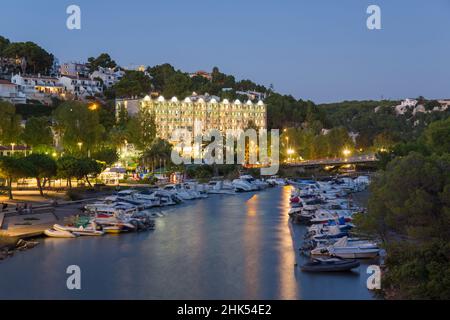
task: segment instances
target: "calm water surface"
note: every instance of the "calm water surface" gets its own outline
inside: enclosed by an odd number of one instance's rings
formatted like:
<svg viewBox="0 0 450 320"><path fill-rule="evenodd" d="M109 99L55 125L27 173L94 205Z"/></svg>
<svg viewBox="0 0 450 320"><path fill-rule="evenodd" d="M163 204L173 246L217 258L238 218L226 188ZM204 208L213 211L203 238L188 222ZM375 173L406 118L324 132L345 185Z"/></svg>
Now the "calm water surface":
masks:
<svg viewBox="0 0 450 320"><path fill-rule="evenodd" d="M31 299L253 299L372 299L372 295L366 288L366 267L371 262L364 262L360 268L350 273L326 274L314 274L302 273L295 263L300 265L307 260L297 253L306 228L291 224L288 219L290 187L279 187L256 193L239 194L235 196L215 195L203 200L195 200L176 207L161 209L166 216L156 219L156 231L99 237L83 237L75 239L43 239L38 247L28 251L18 253L12 258L0 262L0 299L26 298ZM66 287L66 268L70 265L80 265L82 276L82 289L70 291Z"/></svg>

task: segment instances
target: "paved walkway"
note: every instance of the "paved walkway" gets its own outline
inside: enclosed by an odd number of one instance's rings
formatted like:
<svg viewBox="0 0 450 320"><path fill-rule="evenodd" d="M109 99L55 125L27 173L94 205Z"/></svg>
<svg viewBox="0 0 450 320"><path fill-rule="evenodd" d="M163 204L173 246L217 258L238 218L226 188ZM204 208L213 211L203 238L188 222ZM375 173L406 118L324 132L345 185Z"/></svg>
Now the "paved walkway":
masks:
<svg viewBox="0 0 450 320"><path fill-rule="evenodd" d="M47 229L57 222L57 218L53 212L47 212L49 213L19 215L11 216L4 219L2 227L0 231L0 235L11 237L27 237L36 236L41 234Z"/></svg>

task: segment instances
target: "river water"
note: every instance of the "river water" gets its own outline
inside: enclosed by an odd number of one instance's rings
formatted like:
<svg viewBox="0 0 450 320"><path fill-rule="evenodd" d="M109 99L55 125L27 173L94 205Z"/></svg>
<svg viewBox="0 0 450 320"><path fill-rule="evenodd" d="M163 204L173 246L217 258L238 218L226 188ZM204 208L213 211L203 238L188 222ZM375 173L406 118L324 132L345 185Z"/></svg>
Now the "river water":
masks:
<svg viewBox="0 0 450 320"><path fill-rule="evenodd" d="M372 295L366 288L366 269L371 261L363 262L360 268L348 273L318 274L302 273L298 266L307 261L298 252L306 227L291 224L288 218L290 187L278 187L255 193L244 193L233 196L214 195L206 199L190 201L179 206L161 209L165 216L157 219L155 231L98 237L83 237L75 239L42 239L40 245L29 251L16 253L14 257L0 262L0 299L372 299ZM81 269L81 290L68 290L66 268L70 265L78 265Z"/></svg>

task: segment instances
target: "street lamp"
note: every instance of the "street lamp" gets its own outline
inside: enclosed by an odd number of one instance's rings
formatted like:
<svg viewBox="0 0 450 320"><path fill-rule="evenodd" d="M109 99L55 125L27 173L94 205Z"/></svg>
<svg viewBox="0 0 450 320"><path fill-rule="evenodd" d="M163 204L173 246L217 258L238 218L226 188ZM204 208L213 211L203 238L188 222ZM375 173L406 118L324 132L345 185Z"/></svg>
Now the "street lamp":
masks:
<svg viewBox="0 0 450 320"><path fill-rule="evenodd" d="M345 148L342 152L345 157L347 157L351 154L351 150L350 150L346 148L346 150Z"/></svg>
<svg viewBox="0 0 450 320"><path fill-rule="evenodd" d="M11 145L12 155L14 153L14 149L15 143L11 143Z"/></svg>
<svg viewBox="0 0 450 320"><path fill-rule="evenodd" d="M83 144L82 142L78 142L77 145L78 145L80 152Z"/></svg>

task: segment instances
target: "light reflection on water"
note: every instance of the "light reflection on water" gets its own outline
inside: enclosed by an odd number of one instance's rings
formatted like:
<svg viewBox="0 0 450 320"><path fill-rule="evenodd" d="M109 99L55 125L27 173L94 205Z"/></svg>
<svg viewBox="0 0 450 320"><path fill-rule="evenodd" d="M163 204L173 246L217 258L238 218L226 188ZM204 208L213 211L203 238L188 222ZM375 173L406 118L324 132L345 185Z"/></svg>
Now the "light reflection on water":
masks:
<svg viewBox="0 0 450 320"><path fill-rule="evenodd" d="M12 258L0 262L0 299L16 298L77 299L241 299L338 299L343 298L366 299L371 297L365 287L364 268L353 274L314 275L302 273L293 264L306 262L305 258L298 256L298 249L305 227L291 225L288 218L290 187L271 189L257 193L245 193L234 196L216 195L207 199L188 202L180 206L162 209L167 215L156 219L156 231L112 236L71 239L43 239L42 244L31 250L18 253ZM75 292L66 289L66 267L72 264L80 265L82 272L82 290Z"/></svg>

